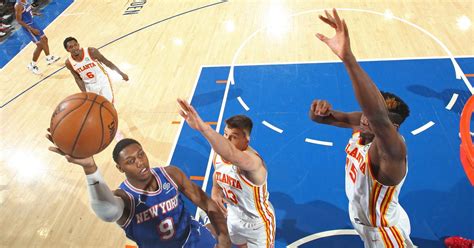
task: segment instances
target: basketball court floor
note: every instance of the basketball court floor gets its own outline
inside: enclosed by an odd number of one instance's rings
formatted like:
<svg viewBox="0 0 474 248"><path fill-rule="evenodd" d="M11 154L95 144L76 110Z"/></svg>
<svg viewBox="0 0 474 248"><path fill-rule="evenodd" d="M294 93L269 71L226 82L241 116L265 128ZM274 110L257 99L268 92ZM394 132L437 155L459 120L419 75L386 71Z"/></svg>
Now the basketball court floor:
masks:
<svg viewBox="0 0 474 248"><path fill-rule="evenodd" d="M276 211L277 221L276 247L364 247L351 228L344 189L344 149L351 131L312 123L307 114L312 99L328 99L336 109L347 111L358 110L350 82L343 66L325 45L314 37L315 32L333 34L317 17L325 9L336 7L349 26L352 48L364 68L380 88L400 95L411 107L411 114L399 131L405 137L408 149L409 172L400 195L400 202L410 216L413 242L421 247L442 247L443 237L457 235L474 238L474 191L464 172L459 159L459 120L464 104L473 93L474 60L473 1L178 1L171 3L167 1L111 1L93 2L75 0L45 28L52 54L67 58L61 43L66 36L75 36L83 47L94 46L131 77L129 82L123 82L118 75L113 75L116 106L119 116L119 129L126 136L139 140L146 150L153 166L177 165L208 192L211 186L212 167L210 163L211 150L206 140L181 121L176 101L178 97L189 99L204 119L221 132L222 121L234 114L246 114L254 120L251 144L262 156L268 165L270 199ZM29 43L0 70L0 135L0 247L122 247L135 244L128 240L118 226L100 221L90 210L82 169L49 152L45 134L54 108L63 98L78 91L72 76L63 66L63 62L46 67L43 54L39 65L44 75L32 75L26 69L35 45ZM111 156L113 144L94 158L110 187L115 188L125 178L116 169ZM126 13L132 5L141 6L135 14Z"/></svg>

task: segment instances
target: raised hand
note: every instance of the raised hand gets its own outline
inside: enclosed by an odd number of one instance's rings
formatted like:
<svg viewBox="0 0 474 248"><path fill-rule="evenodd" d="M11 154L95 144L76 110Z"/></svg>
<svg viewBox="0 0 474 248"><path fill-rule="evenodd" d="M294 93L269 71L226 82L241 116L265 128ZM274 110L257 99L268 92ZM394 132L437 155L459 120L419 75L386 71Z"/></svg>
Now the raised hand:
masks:
<svg viewBox="0 0 474 248"><path fill-rule="evenodd" d="M328 101L324 100L314 100L311 105L311 110L310 108L311 113L315 116L327 116L329 115L332 108L331 104Z"/></svg>
<svg viewBox="0 0 474 248"><path fill-rule="evenodd" d="M179 112L179 114L183 117L190 127L198 131L203 131L210 126L204 122L200 117L194 107L189 104L186 100L180 99L178 98L177 100L181 108Z"/></svg>
<svg viewBox="0 0 474 248"><path fill-rule="evenodd" d="M322 21L326 23L335 29L336 33L331 39L322 34L318 33L317 32L316 37L325 43L341 60L345 61L349 57L347 56L352 56L352 52L350 46L350 41L348 29L346 24L344 20L340 18L336 10L337 9L333 9L333 16L327 11L325 11L326 17L320 15L319 17Z"/></svg>
<svg viewBox="0 0 474 248"><path fill-rule="evenodd" d="M55 146L51 146L47 149L49 150L60 155L65 157L68 162L73 163L79 165L83 167L85 171L95 171L96 165L94 160L93 157L83 158L82 159L71 157L72 156L66 154L57 147ZM54 144L52 137L50 133L50 129L48 127L46 137L50 142Z"/></svg>

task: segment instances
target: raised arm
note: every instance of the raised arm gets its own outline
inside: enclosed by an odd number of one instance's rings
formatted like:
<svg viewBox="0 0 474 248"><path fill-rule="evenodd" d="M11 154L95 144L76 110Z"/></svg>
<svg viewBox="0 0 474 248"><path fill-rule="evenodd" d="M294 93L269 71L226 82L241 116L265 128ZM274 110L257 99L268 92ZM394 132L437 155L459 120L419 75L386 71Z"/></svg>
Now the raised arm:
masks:
<svg viewBox="0 0 474 248"><path fill-rule="evenodd" d="M177 185L180 191L187 197L197 206L207 213L208 217L216 232L218 244L217 247L231 247L231 244L227 228L226 220L223 214L219 211L218 207L214 201L209 198L203 190L189 179L186 176L180 169L174 166L169 166L165 168L166 171Z"/></svg>
<svg viewBox="0 0 474 248"><path fill-rule="evenodd" d="M76 71L75 71L70 63L69 59L66 59L65 66L66 64L67 70L68 68L74 78L76 83L82 92L86 92L85 84L82 79Z"/></svg>
<svg viewBox="0 0 474 248"><path fill-rule="evenodd" d="M80 165L85 173L89 195L90 204L92 209L96 215L98 217L104 221L109 222L116 222L119 224L124 224L130 213L131 201L123 191L119 190L112 192L101 175L93 158L91 157L80 159L74 158L68 155L65 155L59 148L52 146L49 150L65 157L69 163ZM51 135L47 133L47 138L52 141Z"/></svg>
<svg viewBox="0 0 474 248"><path fill-rule="evenodd" d="M236 148L231 142L211 128L211 126L203 121L202 120L194 108L194 107L184 100L178 99L181 109L179 114L183 117L190 127L198 131L208 140L215 152L219 154L224 159L231 162L244 171L256 171L262 167L262 161L256 154L242 151Z"/></svg>
<svg viewBox="0 0 474 248"><path fill-rule="evenodd" d="M361 112L342 112L336 111L332 109L332 105L327 101L323 100L314 100L311 105L309 112L310 119L316 122L329 125L345 128L351 128L353 129L360 125Z"/></svg>
<svg viewBox="0 0 474 248"><path fill-rule="evenodd" d="M89 48L89 54L91 54L93 58L97 60L105 65L111 69L114 70L122 76L123 80L127 81L129 80L128 75L124 73L114 64L106 58L100 53L98 49L94 48Z"/></svg>

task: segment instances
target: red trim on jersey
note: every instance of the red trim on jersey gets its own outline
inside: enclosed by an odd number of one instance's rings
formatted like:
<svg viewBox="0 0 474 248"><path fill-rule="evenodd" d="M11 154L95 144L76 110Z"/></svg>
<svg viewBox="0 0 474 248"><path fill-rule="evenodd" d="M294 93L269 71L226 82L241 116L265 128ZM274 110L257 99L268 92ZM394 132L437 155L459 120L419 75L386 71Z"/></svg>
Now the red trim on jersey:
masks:
<svg viewBox="0 0 474 248"><path fill-rule="evenodd" d="M124 181L125 185L130 188L133 192L150 196L154 196L160 194L162 190L162 185L161 181L159 177L156 173L152 168L149 168L152 174L155 178L158 185L158 189L155 191L150 192L145 190L134 187L128 180L128 179Z"/></svg>

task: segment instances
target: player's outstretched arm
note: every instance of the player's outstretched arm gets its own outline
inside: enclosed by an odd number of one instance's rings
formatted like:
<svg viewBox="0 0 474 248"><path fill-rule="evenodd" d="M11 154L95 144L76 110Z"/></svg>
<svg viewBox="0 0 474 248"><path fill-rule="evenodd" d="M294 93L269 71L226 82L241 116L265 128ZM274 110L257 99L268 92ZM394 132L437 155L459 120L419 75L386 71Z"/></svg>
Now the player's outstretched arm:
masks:
<svg viewBox="0 0 474 248"><path fill-rule="evenodd" d="M236 148L231 142L211 128L209 124L205 123L200 117L195 109L186 101L182 99L177 99L181 109L179 113L183 117L190 127L200 132L208 141L211 145L215 152L221 156L226 160L231 162L238 167L243 170L248 171L254 171L260 168L262 164L261 160L258 156L244 152Z"/></svg>
<svg viewBox="0 0 474 248"><path fill-rule="evenodd" d="M189 179L187 177L180 169L174 166L169 166L165 168L165 169L177 185L182 193L187 197L197 206L207 213L208 216L213 227L216 232L218 244L217 247L231 247L231 243L228 232L227 227L226 220L224 216L220 211L218 207L214 201L209 198L203 190Z"/></svg>
<svg viewBox="0 0 474 248"><path fill-rule="evenodd" d="M106 58L100 53L98 49L94 48L89 48L89 52L92 56L92 57L105 65L109 68L116 71L118 73L122 76L123 80L128 81L129 79L128 75L123 72L113 63Z"/></svg>
<svg viewBox="0 0 474 248"><path fill-rule="evenodd" d="M404 174L405 168L400 165L405 165L406 149L405 145L397 130L389 118L388 111L382 95L377 87L366 72L365 72L357 61L351 49L348 29L346 23L338 15L337 11L333 8L333 16L326 11L326 17L320 16L320 19L335 29L336 33L334 37L330 38L318 33L316 36L322 41L342 60L351 79L356 98L375 135L374 141L377 153L372 156L373 162L379 165L382 172L388 176L393 182L400 181Z"/></svg>
<svg viewBox="0 0 474 248"><path fill-rule="evenodd" d="M126 195L119 192L115 193L119 196L114 196L114 194L109 188L107 184L101 175L95 162L93 157L89 157L80 159L72 157L63 153L60 149L52 145L49 150L65 157L69 163L80 165L83 169L86 176L91 207L96 215L97 216L104 221L109 222L113 222L117 221L119 224L123 224L129 215L130 201ZM52 138L48 131L47 137L52 143Z"/></svg>
<svg viewBox="0 0 474 248"><path fill-rule="evenodd" d="M310 107L309 114L310 119L316 122L329 125L346 128L353 128L357 127L360 123L360 119L362 114L361 112L341 112L333 110L331 105L328 101L315 99L312 103Z"/></svg>

